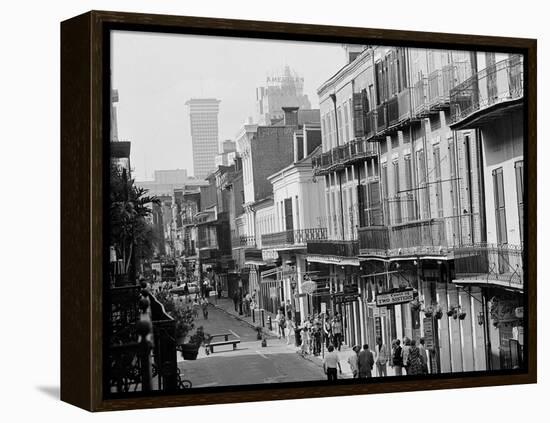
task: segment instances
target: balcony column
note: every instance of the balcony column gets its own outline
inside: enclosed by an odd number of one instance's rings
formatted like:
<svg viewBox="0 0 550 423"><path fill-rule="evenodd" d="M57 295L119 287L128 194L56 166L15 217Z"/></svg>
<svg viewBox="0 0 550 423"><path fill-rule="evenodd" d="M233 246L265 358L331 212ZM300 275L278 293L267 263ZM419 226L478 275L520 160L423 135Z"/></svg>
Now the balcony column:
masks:
<svg viewBox="0 0 550 423"><path fill-rule="evenodd" d="M307 157L308 153L309 154L307 146L308 145L307 140L307 132L305 129L303 132L302 142L303 144L303 158Z"/></svg>
<svg viewBox="0 0 550 423"><path fill-rule="evenodd" d="M298 138L294 134L293 143L294 161L295 163L299 161L299 156L298 151L299 153L298 144Z"/></svg>

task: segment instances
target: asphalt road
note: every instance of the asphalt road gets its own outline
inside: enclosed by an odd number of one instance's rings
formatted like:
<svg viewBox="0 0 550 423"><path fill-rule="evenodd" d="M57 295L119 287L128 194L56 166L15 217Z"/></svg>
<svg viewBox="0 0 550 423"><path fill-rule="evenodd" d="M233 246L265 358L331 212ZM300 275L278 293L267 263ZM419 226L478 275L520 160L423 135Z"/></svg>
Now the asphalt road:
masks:
<svg viewBox="0 0 550 423"><path fill-rule="evenodd" d="M202 347L197 360L191 361L182 361L177 363L184 374L183 378L191 380L193 387L207 387L285 382L312 381L327 379L322 369L316 364L301 357L292 346L288 346L285 341L272 337L267 339L268 347L261 347L261 341L257 341L255 331L247 324L213 307L209 307L209 316L207 320L202 319L202 312L195 322L196 327L203 325L205 332L210 334L219 333L231 333L231 339L238 337L241 341L234 352L231 345L219 347L211 355L206 355Z"/></svg>

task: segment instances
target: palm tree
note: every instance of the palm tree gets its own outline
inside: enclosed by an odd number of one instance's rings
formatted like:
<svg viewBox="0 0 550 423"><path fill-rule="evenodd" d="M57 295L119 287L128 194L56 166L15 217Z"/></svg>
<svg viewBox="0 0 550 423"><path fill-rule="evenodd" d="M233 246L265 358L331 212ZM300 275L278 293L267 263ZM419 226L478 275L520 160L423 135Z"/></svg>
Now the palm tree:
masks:
<svg viewBox="0 0 550 423"><path fill-rule="evenodd" d="M135 253L138 248L142 251L152 250L153 232L147 217L152 213L151 204L159 204L159 200L155 197L147 196L148 190L136 186L133 179L128 178L126 170L114 166L111 168L110 187L110 243L115 246L119 257L122 257L125 272L131 280L135 279Z"/></svg>

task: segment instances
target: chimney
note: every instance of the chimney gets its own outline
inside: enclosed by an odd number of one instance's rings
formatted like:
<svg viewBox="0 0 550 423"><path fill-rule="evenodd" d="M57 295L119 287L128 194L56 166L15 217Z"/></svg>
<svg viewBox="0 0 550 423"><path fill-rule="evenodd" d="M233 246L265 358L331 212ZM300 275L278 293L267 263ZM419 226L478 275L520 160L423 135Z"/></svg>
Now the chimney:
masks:
<svg viewBox="0 0 550 423"><path fill-rule="evenodd" d="M298 111L299 107L282 107L282 109L284 113L284 125L287 126L298 126Z"/></svg>

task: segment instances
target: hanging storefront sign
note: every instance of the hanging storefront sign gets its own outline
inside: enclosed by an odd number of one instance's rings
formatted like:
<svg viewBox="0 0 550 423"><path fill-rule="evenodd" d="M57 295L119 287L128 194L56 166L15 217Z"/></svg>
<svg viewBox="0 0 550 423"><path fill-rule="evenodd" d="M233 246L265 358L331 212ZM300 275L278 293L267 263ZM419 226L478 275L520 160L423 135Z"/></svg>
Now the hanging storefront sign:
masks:
<svg viewBox="0 0 550 423"><path fill-rule="evenodd" d="M380 293L376 295L376 304L378 307L398 304L407 303L413 300L415 296L415 293L413 289L406 289L404 290L396 291L392 292Z"/></svg>
<svg viewBox="0 0 550 423"><path fill-rule="evenodd" d="M326 314L326 304L327 303L323 302L321 304L321 314Z"/></svg>
<svg viewBox="0 0 550 423"><path fill-rule="evenodd" d="M277 296L277 288L272 286L273 287L269 287L270 298L277 298L278 294Z"/></svg>
<svg viewBox="0 0 550 423"><path fill-rule="evenodd" d="M336 304L348 303L355 302L359 296L359 294L348 294L341 292L342 293L338 293L332 294L333 299Z"/></svg>
<svg viewBox="0 0 550 423"><path fill-rule="evenodd" d="M424 334L425 348L430 349L434 349L435 347L434 335L433 324L433 320L430 316L430 318L424 318L423 320Z"/></svg>

